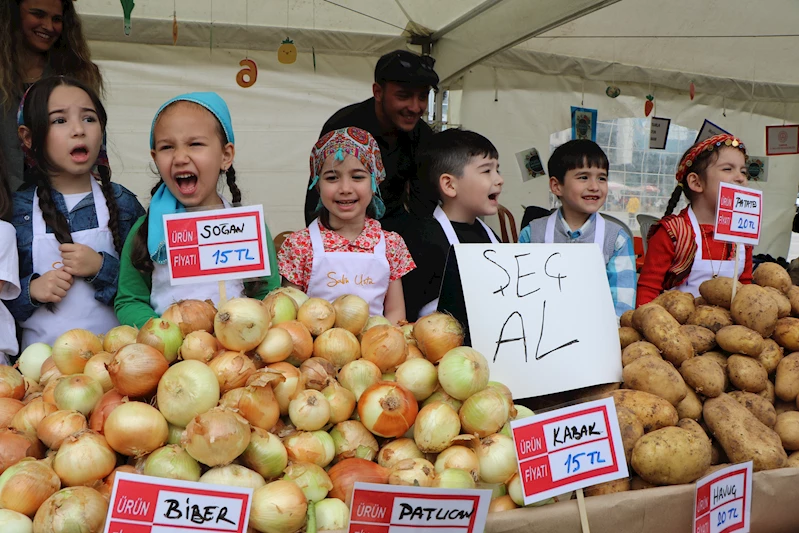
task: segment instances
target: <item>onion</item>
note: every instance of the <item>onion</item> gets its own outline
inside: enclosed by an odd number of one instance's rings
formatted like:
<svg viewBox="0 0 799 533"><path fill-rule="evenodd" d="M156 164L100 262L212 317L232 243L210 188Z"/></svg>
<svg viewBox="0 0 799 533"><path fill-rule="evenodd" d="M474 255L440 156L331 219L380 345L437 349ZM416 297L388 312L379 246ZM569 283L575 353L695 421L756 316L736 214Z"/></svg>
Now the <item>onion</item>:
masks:
<svg viewBox="0 0 799 533"><path fill-rule="evenodd" d="M23 376L23 379L25 383L25 387L26 391L22 401L27 404L32 398L36 394L40 396L43 390L41 386L36 382L31 380L27 377Z"/></svg>
<svg viewBox="0 0 799 533"><path fill-rule="evenodd" d="M250 442L241 456L241 461L247 466L252 469L265 479L270 480L279 476L284 470L288 463L288 457L286 448L277 436L261 428L252 427Z"/></svg>
<svg viewBox="0 0 799 533"><path fill-rule="evenodd" d="M518 508L518 507L513 500L509 495L505 495L499 497L492 500L489 507L489 513L505 511L514 509Z"/></svg>
<svg viewBox="0 0 799 533"><path fill-rule="evenodd" d="M295 302L298 307L305 303L309 298L305 293L298 289L294 287L281 287L272 291L270 294L278 293L285 294L291 297Z"/></svg>
<svg viewBox="0 0 799 533"><path fill-rule="evenodd" d="M33 522L28 516L8 509L0 509L0 529L5 533L33 533Z"/></svg>
<svg viewBox="0 0 799 533"><path fill-rule="evenodd" d="M220 406L235 409L253 426L268 430L276 424L280 416L279 405L271 386L248 386L232 390L225 394L220 401Z"/></svg>
<svg viewBox="0 0 799 533"><path fill-rule="evenodd" d="M38 459L44 458L45 451L40 441L24 433L14 429L8 428L4 429L0 429L0 475L9 467L17 463L25 457L32 457Z"/></svg>
<svg viewBox="0 0 799 533"><path fill-rule="evenodd" d="M347 458L356 457L372 461L377 455L379 448L377 441L361 422L353 420L346 420L335 425L329 432L333 440L335 447L335 460L340 461Z"/></svg>
<svg viewBox="0 0 799 533"><path fill-rule="evenodd" d="M103 529L108 508L108 501L97 490L87 487L70 487L57 492L47 499L36 513L33 523L35 532L60 533L100 533Z"/></svg>
<svg viewBox="0 0 799 533"><path fill-rule="evenodd" d="M201 472L200 464L181 447L177 445L168 445L157 449L148 456L144 462L143 474L163 478L176 479L190 481L199 481Z"/></svg>
<svg viewBox="0 0 799 533"><path fill-rule="evenodd" d="M505 385L499 382L493 381L488 381L486 388L494 389L502 394L508 401L512 407L513 403L513 399L512 394L509 388Z"/></svg>
<svg viewBox="0 0 799 533"><path fill-rule="evenodd" d="M41 387L45 387L50 381L63 376L63 375L58 369L54 361L51 356L46 359L42 364L40 377L38 381Z"/></svg>
<svg viewBox="0 0 799 533"><path fill-rule="evenodd" d="M0 398L0 428L8 427L15 414L25 405L23 402L17 399L9 398Z"/></svg>
<svg viewBox="0 0 799 533"><path fill-rule="evenodd" d="M213 305L209 300L204 301L196 300L182 300L169 306L162 315L161 318L177 325L184 336L196 331L204 331L208 333L213 333L214 319L217 311Z"/></svg>
<svg viewBox="0 0 799 533"><path fill-rule="evenodd" d="M432 486L435 487L453 489L472 489L476 487L475 481L467 471L455 468L448 468L440 472L435 478Z"/></svg>
<svg viewBox="0 0 799 533"><path fill-rule="evenodd" d="M494 388L487 388L466 399L459 412L460 420L465 433L474 434L481 438L498 432L508 420L510 416L511 403L501 392Z"/></svg>
<svg viewBox="0 0 799 533"><path fill-rule="evenodd" d="M329 385L331 381L335 379L336 371L332 363L327 360L320 357L313 357L303 362L300 366L300 371L303 377L303 382L307 388L320 391Z"/></svg>
<svg viewBox="0 0 799 533"><path fill-rule="evenodd" d="M234 351L222 351L215 356L207 365L214 373L218 380L220 392L223 394L228 391L236 388L244 386L248 379L256 370L255 366L251 359L243 353Z"/></svg>
<svg viewBox="0 0 799 533"><path fill-rule="evenodd" d="M386 382L379 382L367 389L358 401L358 412L360 420L367 429L376 435L384 437L398 437L404 434L413 424L418 412L418 406L416 400L410 392L399 384Z"/></svg>
<svg viewBox="0 0 799 533"><path fill-rule="evenodd" d="M355 408L356 402L355 395L349 390L340 385L337 380L332 380L330 384L321 391L329 403L330 409L330 423L336 424L349 419L352 415Z"/></svg>
<svg viewBox="0 0 799 533"><path fill-rule="evenodd" d="M324 499L332 488L332 483L328 475L322 468L315 464L306 462L298 462L290 464L285 471L284 479L288 479L293 481L298 485L309 502L318 502Z"/></svg>
<svg viewBox="0 0 799 533"><path fill-rule="evenodd" d="M448 405L442 402L435 402L422 408L417 415L414 425L414 440L421 451L425 453L439 453L449 447L455 437L460 434L461 426L457 413Z"/></svg>
<svg viewBox="0 0 799 533"><path fill-rule="evenodd" d="M373 315L375 316L370 316L363 328L362 333L378 325L384 325L393 326L393 324L386 318L382 316L378 315Z"/></svg>
<svg viewBox="0 0 799 533"><path fill-rule="evenodd" d="M22 375L31 379L37 383L41 376L42 364L52 355L52 350L50 346L44 343L33 343L26 348L18 358L17 366Z"/></svg>
<svg viewBox="0 0 799 533"><path fill-rule="evenodd" d="M55 404L55 395L54 397L55 388L59 383L69 376L60 376L56 378L51 380L50 380L44 388L41 394L44 401Z"/></svg>
<svg viewBox="0 0 799 533"><path fill-rule="evenodd" d="M399 326L401 331L402 331L405 338L406 343L412 346L416 346L416 341L413 336L413 324L406 323Z"/></svg>
<svg viewBox="0 0 799 533"><path fill-rule="evenodd" d="M61 488L61 481L52 468L39 461L30 458L22 460L4 471L0 478L0 508L9 509L32 517L44 501Z"/></svg>
<svg viewBox="0 0 799 533"><path fill-rule="evenodd" d="M0 398L9 398L18 400L22 400L25 395L25 383L22 374L13 367L5 365L0 365Z"/></svg>
<svg viewBox="0 0 799 533"><path fill-rule="evenodd" d="M148 345L159 351L166 359L168 363L172 363L177 359L178 351L182 344L183 340L183 333L178 325L163 318L150 318L138 332L135 342Z"/></svg>
<svg viewBox="0 0 799 533"><path fill-rule="evenodd" d="M44 445L53 450L58 450L62 442L69 436L87 428L88 424L85 416L81 413L75 410L58 410L44 417L39 424L37 430L37 437L41 440Z"/></svg>
<svg viewBox="0 0 799 533"><path fill-rule="evenodd" d="M512 438L512 432L510 426L510 421L523 419L528 417L535 416L535 413L530 409L522 405L513 405L511 411L510 415L510 419L504 424L500 432L505 435Z"/></svg>
<svg viewBox="0 0 799 533"><path fill-rule="evenodd" d="M64 486L88 485L104 478L112 472L116 465L116 455L103 436L89 430L84 430L65 439L56 454L53 464L53 468L60 478Z"/></svg>
<svg viewBox="0 0 799 533"><path fill-rule="evenodd" d="M303 389L303 384L301 375L299 370L287 362L279 362L268 365L267 369L272 372L277 373L286 379L282 382L275 384L273 388L280 408L281 415L287 415L290 401Z"/></svg>
<svg viewBox="0 0 799 533"><path fill-rule="evenodd" d="M435 470L433 465L425 459L417 458L410 458L398 462L391 468L388 483L393 485L432 487L435 476Z"/></svg>
<svg viewBox="0 0 799 533"><path fill-rule="evenodd" d="M274 327L268 330L266 336L262 342L255 350L256 355L266 364L283 361L293 354L294 346L292 336L288 329ZM311 334L306 332L309 339Z"/></svg>
<svg viewBox="0 0 799 533"><path fill-rule="evenodd" d="M378 464L386 468L391 468L400 461L410 458L424 458L424 454L419 450L415 442L409 438L399 438L384 445L380 450L377 456Z"/></svg>
<svg viewBox="0 0 799 533"><path fill-rule="evenodd" d="M355 482L361 482L383 484L387 484L389 476L390 470L368 460L357 458L349 458L339 462L328 471L333 487L329 494L330 497L339 499L345 502L349 506L351 502L353 486Z"/></svg>
<svg viewBox="0 0 799 533"><path fill-rule="evenodd" d="M123 395L131 397L140 397L148 395L155 391L162 376L166 371L169 365L163 355L156 349L145 344L135 343L126 346L117 351L107 369L115 389Z"/></svg>
<svg viewBox="0 0 799 533"><path fill-rule="evenodd" d="M186 427L193 418L215 406L219 402L220 396L219 383L213 371L206 364L193 360L189 360L176 363L163 373L157 387L157 398L159 409L167 421L177 426Z"/></svg>
<svg viewBox="0 0 799 533"><path fill-rule="evenodd" d="M406 357L406 361L414 359L424 359L424 356L415 344L408 344L408 354Z"/></svg>
<svg viewBox="0 0 799 533"><path fill-rule="evenodd" d="M228 464L241 454L247 447L250 441L250 427L248 422L233 410L222 407L218 407L209 410L197 416L187 425L182 444L191 456L202 463L210 467Z"/></svg>
<svg viewBox="0 0 799 533"><path fill-rule="evenodd" d="M252 498L249 525L261 533L294 533L301 528L305 521L308 506L307 499L298 485L290 480L277 480L255 489Z"/></svg>
<svg viewBox="0 0 799 533"><path fill-rule="evenodd" d="M166 443L169 444L180 444L181 438L182 440L182 435L185 430L185 428L168 423L168 435Z"/></svg>
<svg viewBox="0 0 799 533"><path fill-rule="evenodd" d="M359 342L355 335L345 329L339 328L331 328L323 333L313 341L313 353L315 357L324 359L330 362L334 367L339 368L361 357L361 347Z"/></svg>
<svg viewBox="0 0 799 533"><path fill-rule="evenodd" d="M140 474L133 465L124 465L114 469L102 482L101 484L95 484L94 487L105 497L110 500L116 475L119 472L134 474Z"/></svg>
<svg viewBox="0 0 799 533"><path fill-rule="evenodd" d="M256 472L243 466L236 464L232 464L224 466L216 467L209 470L199 478L199 482L221 485L256 489L266 484L264 478Z"/></svg>
<svg viewBox="0 0 799 533"><path fill-rule="evenodd" d="M64 333L55 340L52 347L52 356L54 361L60 372L66 375L74 374L82 372L87 361L95 354L103 351L102 343L98 337L91 332L83 329L73 329Z"/></svg>
<svg viewBox="0 0 799 533"><path fill-rule="evenodd" d="M43 419L48 415L57 411L58 409L55 405L43 401L41 397L37 397L18 411L12 419L9 427L23 432L34 438L37 438L37 429Z"/></svg>
<svg viewBox="0 0 799 533"><path fill-rule="evenodd" d="M236 351L246 351L254 349L264 340L271 321L271 317L265 304L260 300L248 298L232 298L220 307L214 319L214 331L218 340L226 349Z"/></svg>
<svg viewBox="0 0 799 533"><path fill-rule="evenodd" d="M396 377L395 373L391 372L387 373L383 373L381 377L382 382L383 381L396 382Z"/></svg>
<svg viewBox="0 0 799 533"><path fill-rule="evenodd" d="M314 337L321 335L323 332L333 327L336 319L336 313L334 307L326 300L319 298L310 298L300 306L297 313L297 320L303 324Z"/></svg>
<svg viewBox="0 0 799 533"><path fill-rule="evenodd" d="M101 386L104 392L107 392L113 388L113 384L108 373L107 366L113 358L112 354L105 351L96 354L89 359L85 365L83 373L88 376L96 380Z"/></svg>
<svg viewBox="0 0 799 533"><path fill-rule="evenodd" d="M272 318L271 323L272 326L298 318L297 317L298 305L289 295L279 292L272 292L263 299Z"/></svg>
<svg viewBox="0 0 799 533"><path fill-rule="evenodd" d="M369 304L362 298L356 295L350 294L340 296L334 300L332 304L335 310L336 318L334 324L336 328L342 328L356 335L360 334L369 318Z"/></svg>
<svg viewBox="0 0 799 533"><path fill-rule="evenodd" d="M407 353L407 345L401 330L393 326L379 325L364 332L361 339L361 355L363 359L375 363L382 372L389 372L394 370L405 361Z"/></svg>
<svg viewBox="0 0 799 533"><path fill-rule="evenodd" d="M413 394L417 401L423 401L432 395L438 384L438 376L437 371L434 365L425 359L412 359L401 364L395 373L396 381L407 389Z"/></svg>
<svg viewBox="0 0 799 533"><path fill-rule="evenodd" d="M449 351L463 344L464 334L463 329L456 319L446 313L435 312L420 319L414 324L413 335L418 347L424 356L431 362L435 364Z"/></svg>
<svg viewBox="0 0 799 533"><path fill-rule="evenodd" d="M338 380L341 385L352 392L355 396L356 400L359 400L364 391L381 380L382 375L378 366L371 362L363 359L359 359L349 363L342 367L339 373Z"/></svg>
<svg viewBox="0 0 799 533"><path fill-rule="evenodd" d="M488 362L478 351L468 347L458 347L449 351L439 362L438 375L439 382L446 393L459 400L465 400L470 396L486 388L489 378Z"/></svg>
<svg viewBox="0 0 799 533"><path fill-rule="evenodd" d="M103 350L112 354L124 346L130 344L135 343L138 332L137 328L127 325L121 325L113 328L107 332L103 338Z"/></svg>
<svg viewBox="0 0 799 533"><path fill-rule="evenodd" d="M73 374L60 379L53 393L56 406L60 409L74 409L86 416L92 411L103 395L103 389L99 382L83 374Z"/></svg>
<svg viewBox="0 0 799 533"><path fill-rule="evenodd" d="M288 412L291 422L297 429L307 431L313 431L321 429L328 423L330 415L330 407L325 397L321 392L311 389L307 389L302 391L290 401Z"/></svg>
<svg viewBox="0 0 799 533"><path fill-rule="evenodd" d="M104 435L109 445L118 453L129 456L138 457L151 452L164 445L168 437L168 425L166 420L158 410L146 403L133 401L121 404L108 415L104 427Z"/></svg>
<svg viewBox="0 0 799 533"><path fill-rule="evenodd" d="M471 449L465 446L458 445L454 445L441 452L436 459L435 464L436 473L440 473L447 469L460 469L469 472L472 477L476 482L479 478L480 470L480 464L477 454Z"/></svg>
<svg viewBox="0 0 799 533"><path fill-rule="evenodd" d="M524 495L520 477L517 471L506 484L507 488L508 494L516 505L520 507L524 507Z"/></svg>
<svg viewBox="0 0 799 533"><path fill-rule="evenodd" d="M284 439L284 443L289 459L294 462L311 462L320 466L325 467L331 463L335 456L335 445L331 436L326 432L320 430L311 432L299 432Z"/></svg>
<svg viewBox="0 0 799 533"><path fill-rule="evenodd" d="M312 355L314 342L310 332L307 327L297 320L281 323L275 327L286 330L290 335L292 339L292 351L288 358L288 362L297 366L307 359Z"/></svg>
<svg viewBox="0 0 799 533"><path fill-rule="evenodd" d="M128 401L127 397L122 395L114 389L112 389L104 394L96 405L89 419L89 429L102 434L104 429L105 422L107 418L113 410L124 402Z"/></svg>
<svg viewBox="0 0 799 533"><path fill-rule="evenodd" d="M203 330L189 332L185 337L178 351L179 358L186 360L197 360L207 364L212 359L219 349L216 338L211 334Z"/></svg>
<svg viewBox="0 0 799 533"><path fill-rule="evenodd" d="M479 461L481 479L487 483L506 483L518 469L518 464L516 460L516 454L513 439L501 434L495 434L482 439L475 450Z"/></svg>
<svg viewBox="0 0 799 533"><path fill-rule="evenodd" d="M347 530L350 512L346 504L342 501L336 498L327 498L315 504L314 512L315 512L317 531Z"/></svg>

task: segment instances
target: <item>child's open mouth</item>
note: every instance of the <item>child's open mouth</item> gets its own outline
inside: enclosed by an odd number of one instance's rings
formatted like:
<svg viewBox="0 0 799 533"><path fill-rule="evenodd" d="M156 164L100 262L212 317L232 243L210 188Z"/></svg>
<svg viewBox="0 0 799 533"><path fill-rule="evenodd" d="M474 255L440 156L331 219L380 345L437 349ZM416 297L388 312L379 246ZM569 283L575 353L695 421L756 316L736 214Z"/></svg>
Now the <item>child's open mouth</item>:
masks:
<svg viewBox="0 0 799 533"><path fill-rule="evenodd" d="M70 153L71 159L76 163L81 164L87 162L89 157L89 152L86 146L76 146Z"/></svg>
<svg viewBox="0 0 799 533"><path fill-rule="evenodd" d="M350 200L339 200L335 202L340 209L347 210L351 209L358 203L357 199L354 199Z"/></svg>
<svg viewBox="0 0 799 533"><path fill-rule="evenodd" d="M599 201L599 196L584 196L583 199L587 201Z"/></svg>
<svg viewBox="0 0 799 533"><path fill-rule="evenodd" d="M180 193L187 196L192 194L196 191L198 178L195 174L187 173L175 175L174 179Z"/></svg>
<svg viewBox="0 0 799 533"><path fill-rule="evenodd" d="M488 197L489 201L493 203L498 203L498 200L500 193L491 193L493 194L489 194Z"/></svg>

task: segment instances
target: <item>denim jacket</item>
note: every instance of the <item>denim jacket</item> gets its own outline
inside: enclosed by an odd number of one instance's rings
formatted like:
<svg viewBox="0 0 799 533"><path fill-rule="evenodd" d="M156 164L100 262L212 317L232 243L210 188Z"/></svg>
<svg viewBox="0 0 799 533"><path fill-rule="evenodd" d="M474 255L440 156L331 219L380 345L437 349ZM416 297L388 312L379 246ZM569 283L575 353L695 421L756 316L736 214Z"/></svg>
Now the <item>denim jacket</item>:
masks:
<svg viewBox="0 0 799 533"><path fill-rule="evenodd" d="M21 293L15 300L5 302L9 310L17 321L27 320L39 306L39 302L32 301L30 294L30 282L39 277L40 273L33 272L32 244L33 240L33 231L31 219L34 187L13 194L13 215L12 222L16 230L20 265L19 270ZM92 278L86 278L86 282L91 283L95 290L95 300L112 306L117 289L120 260L102 251L103 259L101 270ZM67 219L72 232L96 228L98 224L93 198L90 193L75 206L71 212L67 212L66 205L63 197L58 191L52 190L52 197L56 207ZM123 243L134 222L145 212L133 193L120 185L112 183L118 209L118 229ZM51 227L47 226L48 233L52 233Z"/></svg>

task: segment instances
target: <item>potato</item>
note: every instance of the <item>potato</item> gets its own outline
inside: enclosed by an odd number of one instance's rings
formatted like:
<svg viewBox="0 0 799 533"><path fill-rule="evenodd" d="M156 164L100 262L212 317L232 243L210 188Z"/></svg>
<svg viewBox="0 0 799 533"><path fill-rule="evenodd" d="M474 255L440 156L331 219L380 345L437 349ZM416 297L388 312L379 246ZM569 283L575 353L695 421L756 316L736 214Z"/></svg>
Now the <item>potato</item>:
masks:
<svg viewBox="0 0 799 533"><path fill-rule="evenodd" d="M786 295L790 302L792 310L792 315L799 315L799 286L793 285L786 291Z"/></svg>
<svg viewBox="0 0 799 533"><path fill-rule="evenodd" d="M637 342L643 340L643 338L634 328L628 327L619 327L619 337L622 350L632 343Z"/></svg>
<svg viewBox="0 0 799 533"><path fill-rule="evenodd" d="M666 427L644 435L636 444L633 450L631 464L636 473L644 480L657 485L672 485L690 483L698 479L709 468L711 461L711 448L710 441L705 435L699 436L695 430L678 427Z"/></svg>
<svg viewBox="0 0 799 533"><path fill-rule="evenodd" d="M680 331L680 324L661 306L654 304L646 304L636 310L633 316L633 323L641 325L640 329L647 340L656 346L662 353L664 358L678 368L682 362L694 356L694 350L690 340L685 334Z"/></svg>
<svg viewBox="0 0 799 533"><path fill-rule="evenodd" d="M623 368L623 380L626 386L631 389L652 393L665 399L675 406L686 397L686 385L680 373L669 363L659 357L647 356L635 360Z"/></svg>
<svg viewBox="0 0 799 533"><path fill-rule="evenodd" d="M696 325L687 324L680 327L680 331L687 335L690 339L695 352L698 355L713 349L716 345L715 334L714 332L704 327Z"/></svg>
<svg viewBox="0 0 799 533"><path fill-rule="evenodd" d="M744 285L737 292L730 309L732 317L735 323L755 331L763 337L771 336L779 316L778 307L774 299L764 288L757 285Z"/></svg>
<svg viewBox="0 0 799 533"><path fill-rule="evenodd" d="M766 386L764 390L757 394L773 405L775 404L775 392L774 385L771 381L767 381Z"/></svg>
<svg viewBox="0 0 799 533"><path fill-rule="evenodd" d="M708 280L700 284L699 291L702 297L711 305L722 307L726 309L730 309L732 292L732 278L728 277L717 277ZM742 284L736 281L737 287L736 291L741 288Z"/></svg>
<svg viewBox="0 0 799 533"><path fill-rule="evenodd" d="M722 328L734 324L730 312L726 309L716 306L699 306L689 317L686 324L701 326L711 330L715 333Z"/></svg>
<svg viewBox="0 0 799 533"><path fill-rule="evenodd" d="M787 317L778 320L775 327L772 337L779 345L791 352L799 351L799 318Z"/></svg>
<svg viewBox="0 0 799 533"><path fill-rule="evenodd" d="M616 410L626 458L628 463L630 461L632 450L638 439L644 435L644 430L643 425L640 420L633 411L625 407L618 407Z"/></svg>
<svg viewBox="0 0 799 533"><path fill-rule="evenodd" d="M744 326L736 325L721 328L716 334L716 341L721 348L727 352L747 355L753 357L759 356L764 347L764 341L762 336L758 333Z"/></svg>
<svg viewBox="0 0 799 533"><path fill-rule="evenodd" d="M623 313L620 318L620 327L633 327L632 319L633 313L634 315L634 310L628 310Z"/></svg>
<svg viewBox="0 0 799 533"><path fill-rule="evenodd" d="M725 391L725 373L721 366L711 358L701 357L695 357L684 362L679 371L686 384L696 392L706 397L716 397Z"/></svg>
<svg viewBox="0 0 799 533"><path fill-rule="evenodd" d="M707 439L708 446L710 446L710 439L705 430L699 423L694 420L690 419L680 419L678 422L677 427L693 432L697 437Z"/></svg>
<svg viewBox="0 0 799 533"><path fill-rule="evenodd" d="M630 479L628 478L623 478L603 483L586 487L583 489L585 497L610 494L627 491L631 490Z"/></svg>
<svg viewBox="0 0 799 533"><path fill-rule="evenodd" d="M711 440L711 465L716 465L729 463L729 459L727 458L726 454L720 444L715 440Z"/></svg>
<svg viewBox="0 0 799 533"><path fill-rule="evenodd" d="M792 353L782 359L778 365L775 378L775 392L776 396L785 401L792 402L796 401L799 394L799 353Z"/></svg>
<svg viewBox="0 0 799 533"><path fill-rule="evenodd" d="M775 410L778 417L782 412L794 411L799 410L796 402L792 401L784 401L778 398L774 402Z"/></svg>
<svg viewBox="0 0 799 533"><path fill-rule="evenodd" d="M701 355L700 357L710 359L714 361L721 367L724 372L725 380L725 384L724 389L725 391L730 388L730 386L727 367L728 369L727 356L720 352L715 351L711 351Z"/></svg>
<svg viewBox="0 0 799 533"><path fill-rule="evenodd" d="M688 418L698 421L701 419L702 413L702 402L695 392L689 387L687 387L686 392L687 392L686 396L676 407L679 419Z"/></svg>
<svg viewBox="0 0 799 533"><path fill-rule="evenodd" d="M766 370L768 374L772 374L776 369L779 363L782 359L784 355L784 351L773 339L769 338L770 339L764 339L764 346L763 350L757 358L757 359Z"/></svg>
<svg viewBox="0 0 799 533"><path fill-rule="evenodd" d="M774 429L780 437L783 446L786 450L793 451L799 450L799 412L795 411L789 411L780 414L776 418L776 422Z"/></svg>
<svg viewBox="0 0 799 533"><path fill-rule="evenodd" d="M661 294L652 302L665 308L680 324L684 324L695 309L694 302L694 298L692 294L675 290L670 290Z"/></svg>
<svg viewBox="0 0 799 533"><path fill-rule="evenodd" d="M792 310L790 301L784 293L773 287L764 287L768 294L774 300L777 305L778 311L778 318L782 318L790 316Z"/></svg>
<svg viewBox="0 0 799 533"><path fill-rule="evenodd" d="M785 268L776 263L769 262L767 263L762 263L753 271L753 280L757 285L765 287L773 287L784 293L792 286L792 282L790 276Z"/></svg>
<svg viewBox="0 0 799 533"><path fill-rule="evenodd" d="M664 427L677 425L678 419L677 411L669 402L653 394L641 391L625 389L621 389L608 394L613 398L616 408L624 407L634 412L641 422L645 432L656 430Z"/></svg>
<svg viewBox="0 0 799 533"><path fill-rule="evenodd" d="M752 358L736 354L732 355L728 358L728 373L731 384L738 389L742 391L757 393L765 389L768 379L768 375L765 369L758 361Z"/></svg>
<svg viewBox="0 0 799 533"><path fill-rule="evenodd" d="M648 482L644 480L639 476L633 475L630 482L630 486L631 490L639 490L658 487L656 485Z"/></svg>
<svg viewBox="0 0 799 533"><path fill-rule="evenodd" d="M761 421L766 427L774 428L777 418L776 410L773 405L766 399L756 394L739 391L733 391L728 394L745 407Z"/></svg>
<svg viewBox="0 0 799 533"><path fill-rule="evenodd" d="M694 303L695 307L704 306L705 306L709 305L705 299L700 296L701 297L698 297L694 298Z"/></svg>
<svg viewBox="0 0 799 533"><path fill-rule="evenodd" d="M660 352L655 345L645 341L639 341L631 344L622 350L622 363L624 367L638 358L649 355L657 357L660 357Z"/></svg>
<svg viewBox="0 0 799 533"><path fill-rule="evenodd" d="M711 466L702 474L702 478L706 477L714 473L719 470L732 466L731 464L727 462L717 463L711 464Z"/></svg>
<svg viewBox="0 0 799 533"><path fill-rule="evenodd" d="M741 463L752 459L755 471L781 468L788 458L777 433L760 422L749 410L727 394L723 394L718 397L706 400L703 410L703 418L715 438L723 448L730 461L734 463Z"/></svg>
<svg viewBox="0 0 799 533"><path fill-rule="evenodd" d="M795 468L799 467L799 452L794 452L788 456L788 459L784 467ZM635 488L631 487L633 491Z"/></svg>

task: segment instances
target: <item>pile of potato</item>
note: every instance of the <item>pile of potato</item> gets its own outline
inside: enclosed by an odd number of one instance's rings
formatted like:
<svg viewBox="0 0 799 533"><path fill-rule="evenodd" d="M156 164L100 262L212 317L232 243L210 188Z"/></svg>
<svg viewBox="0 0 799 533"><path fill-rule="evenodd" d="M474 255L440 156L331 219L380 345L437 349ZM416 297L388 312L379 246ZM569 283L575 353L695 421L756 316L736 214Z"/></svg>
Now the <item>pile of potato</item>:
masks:
<svg viewBox="0 0 799 533"><path fill-rule="evenodd" d="M635 474L631 479L595 486L586 493L597 494L663 485L690 483L729 463L753 462L755 471L799 466L799 317L799 286L794 286L786 270L775 263L765 263L755 269L753 285L737 284L735 296L732 300L732 279L720 277L706 281L700 287L701 298L677 291L666 292L652 302L622 316L619 333L622 350L623 388L609 393L615 400L627 458Z"/></svg>

